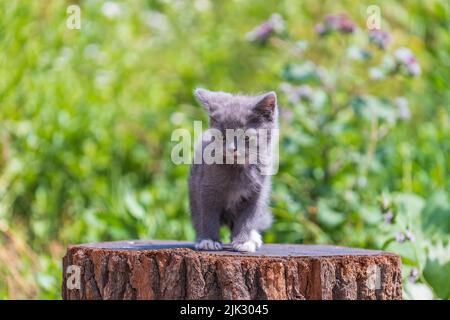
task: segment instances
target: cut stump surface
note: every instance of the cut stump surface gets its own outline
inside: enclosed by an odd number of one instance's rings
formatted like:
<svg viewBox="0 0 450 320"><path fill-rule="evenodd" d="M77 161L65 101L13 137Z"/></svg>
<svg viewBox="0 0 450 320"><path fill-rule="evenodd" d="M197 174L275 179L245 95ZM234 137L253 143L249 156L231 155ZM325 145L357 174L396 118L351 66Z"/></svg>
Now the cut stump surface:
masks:
<svg viewBox="0 0 450 320"><path fill-rule="evenodd" d="M266 244L256 253L239 253L226 246L223 251L195 251L193 243L173 241L151 241L137 240L86 244L70 246L63 260L63 276L62 293L63 299L376 299L385 300L402 298L401 269L401 260L397 255L381 251L319 245L300 245Z"/></svg>

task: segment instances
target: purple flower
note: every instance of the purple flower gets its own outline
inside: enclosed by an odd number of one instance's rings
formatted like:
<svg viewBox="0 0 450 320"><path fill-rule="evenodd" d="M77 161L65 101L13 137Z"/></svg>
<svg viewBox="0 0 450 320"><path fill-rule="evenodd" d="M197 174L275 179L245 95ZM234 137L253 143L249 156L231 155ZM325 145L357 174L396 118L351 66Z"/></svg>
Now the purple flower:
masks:
<svg viewBox="0 0 450 320"><path fill-rule="evenodd" d="M396 241L400 243L401 243L405 242L406 238L404 233L402 232L400 232L396 234Z"/></svg>
<svg viewBox="0 0 450 320"><path fill-rule="evenodd" d="M267 42L267 40L271 37L274 32L274 30L272 26L269 22L264 22L246 35L249 41L263 44Z"/></svg>
<svg viewBox="0 0 450 320"><path fill-rule="evenodd" d="M346 15L340 15L339 18L338 22L338 26L337 30L341 32L342 33L352 33L355 31L356 27L355 23Z"/></svg>
<svg viewBox="0 0 450 320"><path fill-rule="evenodd" d="M416 76L420 74L421 72L421 68L417 60L413 54L410 49L404 47L397 49L395 52L395 58L398 66L405 68L405 69L410 76Z"/></svg>
<svg viewBox="0 0 450 320"><path fill-rule="evenodd" d="M317 25L316 23L315 30L316 34L320 35L318 36L323 36L327 34L328 32L328 31L324 24L322 23L318 23Z"/></svg>
<svg viewBox="0 0 450 320"><path fill-rule="evenodd" d="M354 32L356 28L356 24L345 14L340 14L338 15L332 14L326 16L323 22L316 25L315 28L316 32L319 36L323 36L333 31L337 31L344 34L349 34Z"/></svg>
<svg viewBox="0 0 450 320"><path fill-rule="evenodd" d="M415 241L415 237L413 233L409 230L408 229L405 233L403 232L398 232L395 237L397 242L402 243L406 241L407 240L411 241L411 242Z"/></svg>
<svg viewBox="0 0 450 320"><path fill-rule="evenodd" d="M413 270L412 268L409 274L408 279L411 283L415 283L417 281L419 274L418 270L417 268L413 268Z"/></svg>
<svg viewBox="0 0 450 320"><path fill-rule="evenodd" d="M394 217L394 216L391 210L390 209L387 213L386 211L385 218L385 223L390 224L392 224Z"/></svg>
<svg viewBox="0 0 450 320"><path fill-rule="evenodd" d="M374 44L379 48L383 50L385 50L392 40L391 36L388 32L376 29L373 30L369 32L369 41Z"/></svg>
<svg viewBox="0 0 450 320"><path fill-rule="evenodd" d="M407 239L412 242L414 242L415 241L415 237L413 233L409 230L407 230L405 234L406 238Z"/></svg>
<svg viewBox="0 0 450 320"><path fill-rule="evenodd" d="M330 14L326 16L324 20L325 26L326 26L331 29L337 29L338 27L339 19L339 15Z"/></svg>
<svg viewBox="0 0 450 320"><path fill-rule="evenodd" d="M252 42L260 43L261 44L265 44L272 35L282 33L285 29L285 25L284 20L282 16L274 12L267 21L265 21L247 34L247 39Z"/></svg>

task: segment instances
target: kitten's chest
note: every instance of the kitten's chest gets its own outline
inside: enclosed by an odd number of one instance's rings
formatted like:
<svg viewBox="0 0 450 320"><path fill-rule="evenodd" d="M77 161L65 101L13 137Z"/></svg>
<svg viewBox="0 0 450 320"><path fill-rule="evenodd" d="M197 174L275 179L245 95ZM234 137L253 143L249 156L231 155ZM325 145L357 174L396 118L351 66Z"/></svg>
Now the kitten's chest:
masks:
<svg viewBox="0 0 450 320"><path fill-rule="evenodd" d="M232 209L240 206L251 199L253 195L253 191L245 188L239 188L241 189L237 189L229 190L229 191L226 198L226 208L228 209Z"/></svg>
<svg viewBox="0 0 450 320"><path fill-rule="evenodd" d="M240 207L244 203L250 201L254 197L257 192L258 186L258 181L254 177L248 176L243 176L238 179L230 181L226 195L225 200L227 209L231 209L233 208Z"/></svg>

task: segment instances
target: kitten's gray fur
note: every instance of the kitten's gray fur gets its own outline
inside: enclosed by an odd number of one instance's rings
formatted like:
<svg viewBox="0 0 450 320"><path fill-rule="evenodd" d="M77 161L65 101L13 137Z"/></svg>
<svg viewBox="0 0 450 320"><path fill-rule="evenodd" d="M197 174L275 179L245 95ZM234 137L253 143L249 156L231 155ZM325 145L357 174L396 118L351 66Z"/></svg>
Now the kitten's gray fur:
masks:
<svg viewBox="0 0 450 320"><path fill-rule="evenodd" d="M223 247L219 241L219 230L222 223L231 228L232 245L236 251L254 251L261 246L262 242L259 232L266 229L271 225L272 217L268 205L271 187L271 176L261 174L262 165L259 161L255 164L192 164L189 182L189 190L191 214L196 233L196 248L202 250L219 250ZM225 92L213 92L203 89L196 89L195 93L196 99L207 109L209 116L209 127L221 130L240 128L244 130L251 128L268 130L268 139L272 138L273 129L277 129L278 113L276 94L272 92L256 96L233 95ZM202 152L209 141L203 141L196 147L196 152Z"/></svg>

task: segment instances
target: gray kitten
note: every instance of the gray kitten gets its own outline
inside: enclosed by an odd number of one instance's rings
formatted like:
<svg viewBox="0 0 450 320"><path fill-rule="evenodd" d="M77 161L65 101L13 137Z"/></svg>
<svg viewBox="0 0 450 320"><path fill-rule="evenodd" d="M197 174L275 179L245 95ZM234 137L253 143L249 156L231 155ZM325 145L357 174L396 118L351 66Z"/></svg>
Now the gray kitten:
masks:
<svg viewBox="0 0 450 320"><path fill-rule="evenodd" d="M203 89L196 89L195 93L196 99L207 109L209 116L209 130L213 129L223 134L224 140L209 138L203 139L196 149L196 156L203 155L206 147L213 141L225 149L224 155L218 154L219 159L222 155L225 163L200 164L192 164L189 185L190 207L193 222L196 232L196 248L200 250L221 250L222 246L219 240L219 228L223 224L231 228L232 246L236 251L253 252L262 245L262 239L259 232L268 228L271 224L272 218L268 205L270 195L271 181L270 175L264 174L265 167L272 156L273 131L278 128L278 111L276 94L272 92L256 96L233 95L225 92L213 92ZM244 135L238 142L239 136L229 139L225 139L226 129L241 129L247 132L252 132L253 136L258 138L264 135L270 145L266 152L261 152L260 140L257 140L257 152L253 162L249 161L250 155L255 155L254 149L250 148L251 135ZM243 155L238 146L244 146L244 153L245 161L237 161L237 157Z"/></svg>

